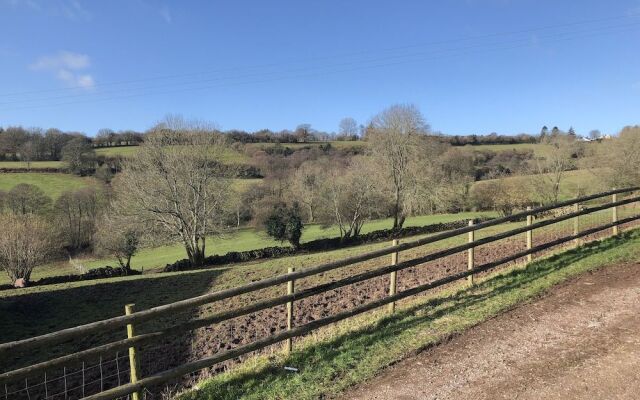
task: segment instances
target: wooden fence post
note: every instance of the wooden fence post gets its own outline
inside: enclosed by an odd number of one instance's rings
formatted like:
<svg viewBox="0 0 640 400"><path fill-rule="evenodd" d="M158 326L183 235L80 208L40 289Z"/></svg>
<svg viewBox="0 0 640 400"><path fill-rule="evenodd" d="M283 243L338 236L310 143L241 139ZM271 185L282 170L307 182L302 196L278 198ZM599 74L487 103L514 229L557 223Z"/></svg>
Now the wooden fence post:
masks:
<svg viewBox="0 0 640 400"><path fill-rule="evenodd" d="M136 383L141 376L139 369L139 362L135 346L129 347L130 376L130 383ZM132 339L135 335L135 330L133 324L127 324L127 338ZM133 314L135 305L133 304L126 304L125 307L125 314L128 315ZM141 400L140 392L133 392L132 395L132 400Z"/></svg>
<svg viewBox="0 0 640 400"><path fill-rule="evenodd" d="M577 215L574 219L573 234L574 236L579 234L579 218ZM577 202L574 206L574 211L576 212L580 211L580 206ZM580 245L580 239L576 238L574 242L576 248Z"/></svg>
<svg viewBox="0 0 640 400"><path fill-rule="evenodd" d="M618 217L617 208L615 205L612 209L612 222L615 223L618 221ZM619 231L619 229L618 225L614 225L612 229L613 236L618 235ZM613 203L617 202L617 194L613 194L612 197L612 201Z"/></svg>
<svg viewBox="0 0 640 400"><path fill-rule="evenodd" d="M397 271L393 271L390 273L389 296L394 296L397 292ZM391 265L397 265L399 256L398 252L391 253ZM389 313L395 313L395 302L391 302L388 306ZM392 246L396 246L400 243L396 238L392 242Z"/></svg>
<svg viewBox="0 0 640 400"><path fill-rule="evenodd" d="M526 246L527 250L531 250L533 246L532 245L532 231L531 229L526 231ZM526 224L527 226L531 226L533 222L533 216L534 215L530 214L526 216ZM533 254L528 254L527 257L527 262L532 262L533 256ZM527 206L526 210L529 212L532 210L532 206Z"/></svg>
<svg viewBox="0 0 640 400"><path fill-rule="evenodd" d="M474 247L468 249L468 269L469 271L473 270L474 266ZM468 232L468 243L473 243L475 239L474 229ZM467 277L468 285L473 286L474 284L474 275L472 274ZM468 221L469 227L473 227L474 223L473 219Z"/></svg>
<svg viewBox="0 0 640 400"><path fill-rule="evenodd" d="M293 302L286 302L287 318L287 330L291 330L293 327ZM287 281L287 295L293 294L295 289L294 286L294 280ZM288 354L292 351L292 338L288 338L285 342L285 353ZM288 267L288 274L295 272L295 267Z"/></svg>

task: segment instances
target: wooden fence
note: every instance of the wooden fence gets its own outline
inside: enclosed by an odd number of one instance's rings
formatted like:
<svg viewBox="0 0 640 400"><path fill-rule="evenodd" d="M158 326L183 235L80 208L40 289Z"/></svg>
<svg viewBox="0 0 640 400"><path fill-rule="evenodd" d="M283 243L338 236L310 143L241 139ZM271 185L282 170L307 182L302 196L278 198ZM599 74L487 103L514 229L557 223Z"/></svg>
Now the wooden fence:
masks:
<svg viewBox="0 0 640 400"><path fill-rule="evenodd" d="M397 301L458 280L466 279L472 285L474 275L522 258L531 261L534 253L610 229L613 235L618 234L618 225L640 220L640 214L618 220L618 207L640 201L640 197L633 194L640 188L634 187L596 194L522 212L508 216L445 232L402 244L395 241L390 247L301 270L290 269L286 274L148 309L134 312L132 305L127 305L125 315L12 342L0 344L0 358L10 353L40 348L45 354L50 350L49 346L85 337L89 334L127 327L127 338L87 349L0 374L0 384L22 380L35 374L74 365L119 351L129 351L130 382L83 398L94 400L111 399L130 395L137 400L145 387L152 387L280 342L285 342L285 351L291 351L293 338L301 336L319 328L386 305L392 313ZM251 343L204 358L146 377L140 376L137 357L140 346L161 340L166 336L179 334L280 305L287 305L287 330L265 337ZM389 275L390 284L387 296L333 315L312 321L300 326L293 326L293 302L358 282ZM287 284L287 295L260 300L238 308L223 311L207 317L168 327L164 330L136 335L134 325L204 305L282 284ZM397 293L396 280L398 271L462 252L468 252L468 265L464 270ZM353 275L296 292L294 282L300 279L380 257L391 255L391 263L384 267ZM480 265L475 265L474 251L476 247L521 234L525 234L526 250ZM468 233L467 243L400 262L399 254L403 251ZM575 228L572 234L558 238L546 243L534 246L534 230L566 220L575 220ZM578 217L611 209L611 222L580 231ZM526 220L526 225L479 239L474 236L475 231L509 222ZM572 211L556 216L534 221L534 216L547 214L558 209L566 209L573 205ZM618 200L618 195L627 195L622 199Z"/></svg>

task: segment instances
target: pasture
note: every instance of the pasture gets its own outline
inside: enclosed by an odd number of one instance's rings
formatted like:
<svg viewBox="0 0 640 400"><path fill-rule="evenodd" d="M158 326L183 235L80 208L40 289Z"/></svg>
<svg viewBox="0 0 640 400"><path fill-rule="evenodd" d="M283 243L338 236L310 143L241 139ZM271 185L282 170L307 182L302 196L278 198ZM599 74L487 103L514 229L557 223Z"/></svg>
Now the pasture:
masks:
<svg viewBox="0 0 640 400"><path fill-rule="evenodd" d="M257 249L270 246L279 246L283 244L269 237L264 233L251 228L243 228L220 237L209 238L207 244L207 255L221 255L231 251L243 251ZM147 272L161 268L168 264L186 257L184 248L180 243L162 246L142 249L132 258L132 266L136 269L143 269ZM406 226L419 226L496 215L492 212L444 214L411 217L407 219ZM33 270L32 279L36 280L44 277L78 273L68 260L48 263ZM338 228L334 226L325 227L315 224L307 226L303 232L302 242L318 239L339 236ZM113 266L117 264L116 260L105 258L100 259L87 258L75 260L87 269L109 265ZM364 225L362 233L383 229L388 229L392 224L392 219L381 219L368 222ZM0 283L10 283L5 274L0 274Z"/></svg>
<svg viewBox="0 0 640 400"><path fill-rule="evenodd" d="M33 161L29 163L21 161L0 161L0 169L17 169L24 170L31 169L29 170L50 169L61 169L65 167L65 163L62 161Z"/></svg>
<svg viewBox="0 0 640 400"><path fill-rule="evenodd" d="M0 173L0 190L9 191L15 186L21 183L31 184L40 188L50 197L54 200L58 198L63 192L77 189L89 186L96 185L97 181L93 178L89 177L80 177L75 175L58 173L28 172L20 173Z"/></svg>
<svg viewBox="0 0 640 400"><path fill-rule="evenodd" d="M579 170L565 171L560 184L559 199L560 201L576 197L581 194L588 193L596 193L605 190L607 186L602 178L604 170L600 169L586 170L588 169L577 169ZM517 175L503 178L507 180L517 181L526 185L532 185L533 175ZM474 185L483 185L492 180L475 181ZM531 186L533 192L534 186Z"/></svg>
<svg viewBox="0 0 640 400"><path fill-rule="evenodd" d="M130 157L136 154L140 150L140 146L123 146L119 147L96 148L96 154L105 156L110 157L119 156L126 157ZM232 149L228 149L224 155L222 161L226 163L241 163L247 161L248 157L241 153Z"/></svg>

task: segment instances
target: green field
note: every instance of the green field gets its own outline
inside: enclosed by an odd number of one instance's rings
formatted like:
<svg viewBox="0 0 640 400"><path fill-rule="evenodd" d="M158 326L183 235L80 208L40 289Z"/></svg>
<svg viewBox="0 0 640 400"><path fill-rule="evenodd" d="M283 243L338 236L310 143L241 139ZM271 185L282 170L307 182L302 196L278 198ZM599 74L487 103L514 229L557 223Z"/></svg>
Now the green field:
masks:
<svg viewBox="0 0 640 400"><path fill-rule="evenodd" d="M512 150L522 151L525 150L532 150L536 156L545 156L550 149L550 145L534 143L536 144L523 143L519 144L503 144L481 145L466 145L459 148L467 150L473 150L484 151L488 150L496 152Z"/></svg>
<svg viewBox="0 0 640 400"><path fill-rule="evenodd" d="M352 148L361 149L367 147L367 142L363 141L330 141L328 142L312 142L290 143L249 143L245 144L245 148L254 150L263 149L267 149L280 146L294 150L305 148L319 148L328 144L330 144L333 149L348 149Z"/></svg>
<svg viewBox="0 0 640 400"><path fill-rule="evenodd" d="M249 228L245 228L221 238L210 238L207 247L207 255L221 255L231 251L246 251L271 246L283 245L269 237L263 232ZM132 264L135 268L154 269L187 257L183 245L173 245L143 250L132 259ZM462 213L458 214L447 214L413 217L407 219L405 226L419 226L468 219L477 217L494 215L494 213ZM339 236L339 230L335 225L327 228L315 224L308 226L304 229L301 241L306 242L318 239ZM391 219L370 221L363 226L362 233L366 233L377 230L390 228L393 224ZM91 268L108 264L114 265L116 260L92 260L86 264Z"/></svg>
<svg viewBox="0 0 640 400"><path fill-rule="evenodd" d="M592 193L597 193L609 189L602 177L602 169L596 169L592 170L580 169L581 170L566 171L564 174L560 184L559 200L565 200L577 197L577 196ZM521 175L504 178L511 181L518 181L524 184L531 184L531 190L536 191L532 183L533 178L529 175ZM492 180L476 181L473 185L482 185Z"/></svg>
<svg viewBox="0 0 640 400"><path fill-rule="evenodd" d="M243 228L236 232L218 238L210 238L207 244L207 255L221 255L231 251L243 251L257 249L270 246L278 246L283 244L272 239L262 232L249 228ZM132 260L132 268L141 269L147 271L163 267L180 259L187 258L183 245L178 244L152 248L142 249ZM496 213L485 212L479 213L444 214L413 217L407 219L405 226L419 226L468 219L483 216L494 216ZM78 273L68 261L63 261L45 265L35 269L32 276L34 280L49 276ZM334 226L326 228L319 225L308 225L303 232L302 242L323 238L339 236L338 228ZM389 229L392 225L392 219L383 219L368 222L364 225L362 233L383 229ZM107 265L116 266L116 261L111 259L81 259L76 261L87 268L95 268ZM8 279L4 273L0 277L0 283L9 283Z"/></svg>
<svg viewBox="0 0 640 400"><path fill-rule="evenodd" d="M32 184L42 189L51 199L56 199L65 191L78 189L84 187L95 185L96 181L92 178L88 177L79 177L74 175L58 173L48 173L27 172L23 173L0 173L0 190L7 191L21 183Z"/></svg>
<svg viewBox="0 0 640 400"><path fill-rule="evenodd" d="M110 156L118 156L129 157L136 154L140 147L138 146L124 146L120 147L97 148L95 153L99 155ZM248 157L241 153L231 149L229 149L225 154L222 161L229 163L241 163L247 161Z"/></svg>
<svg viewBox="0 0 640 400"><path fill-rule="evenodd" d="M65 167L65 163L61 161L34 161L29 164L25 162L19 161L0 161L0 169L4 168L11 169L33 169L31 170L46 169L53 168L60 169Z"/></svg>

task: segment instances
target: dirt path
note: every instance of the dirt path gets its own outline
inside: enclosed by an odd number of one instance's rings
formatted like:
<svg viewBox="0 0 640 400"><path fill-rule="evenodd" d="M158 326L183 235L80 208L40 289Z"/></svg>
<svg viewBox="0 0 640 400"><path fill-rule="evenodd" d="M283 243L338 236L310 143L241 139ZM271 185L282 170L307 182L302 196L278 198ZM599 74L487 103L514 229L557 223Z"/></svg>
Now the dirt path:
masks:
<svg viewBox="0 0 640 400"><path fill-rule="evenodd" d="M480 325L442 345L419 354L389 368L377 378L345 394L344 399L576 399L640 399L640 264L607 267L583 276L555 288L544 298L518 308Z"/></svg>

